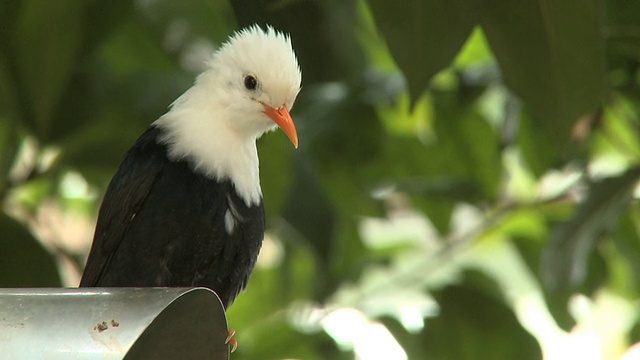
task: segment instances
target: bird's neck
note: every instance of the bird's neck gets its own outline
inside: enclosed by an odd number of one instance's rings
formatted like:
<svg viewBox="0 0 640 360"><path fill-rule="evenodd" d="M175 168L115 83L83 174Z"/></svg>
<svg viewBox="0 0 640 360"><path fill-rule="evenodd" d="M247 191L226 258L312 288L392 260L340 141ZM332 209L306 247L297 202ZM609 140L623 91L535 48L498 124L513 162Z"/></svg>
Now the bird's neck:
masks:
<svg viewBox="0 0 640 360"><path fill-rule="evenodd" d="M240 134L228 126L231 114L222 104L218 104L212 99L211 95L194 86L174 102L170 110L153 124L164 130L164 135L160 140L167 145L169 151L168 155L171 160L180 160L184 159L192 163L194 170L208 177L221 181L230 180L239 196L250 206L259 204L262 198L259 177L259 163L256 145L256 137Z"/></svg>

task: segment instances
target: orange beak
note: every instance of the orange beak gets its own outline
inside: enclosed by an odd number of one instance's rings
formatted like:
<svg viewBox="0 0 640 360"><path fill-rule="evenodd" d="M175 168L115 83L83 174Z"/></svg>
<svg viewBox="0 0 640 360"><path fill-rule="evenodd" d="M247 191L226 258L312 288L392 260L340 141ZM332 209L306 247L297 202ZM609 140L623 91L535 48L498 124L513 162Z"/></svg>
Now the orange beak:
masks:
<svg viewBox="0 0 640 360"><path fill-rule="evenodd" d="M268 105L264 104L264 113L272 119L284 132L288 137L296 149L298 148L298 138L296 129L293 121L286 106L283 106L277 110Z"/></svg>

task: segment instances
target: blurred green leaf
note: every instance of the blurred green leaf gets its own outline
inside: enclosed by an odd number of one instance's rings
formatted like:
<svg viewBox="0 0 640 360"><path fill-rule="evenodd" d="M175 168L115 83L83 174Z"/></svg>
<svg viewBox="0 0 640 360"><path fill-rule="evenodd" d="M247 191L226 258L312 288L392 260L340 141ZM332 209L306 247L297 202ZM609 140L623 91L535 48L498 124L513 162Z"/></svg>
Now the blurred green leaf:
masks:
<svg viewBox="0 0 640 360"><path fill-rule="evenodd" d="M163 41L168 51L179 49L189 45L192 41L205 39L219 43L226 41L232 30L237 29L236 20L233 16L231 4L227 1L152 1L154 2L141 3L142 13L145 17L144 21L158 37L159 42Z"/></svg>
<svg viewBox="0 0 640 360"><path fill-rule="evenodd" d="M57 267L52 255L46 250L42 246L29 232L24 226L3 213L0 213L0 251L3 255L3 259L0 263L0 287L57 287L61 285Z"/></svg>
<svg viewBox="0 0 640 360"><path fill-rule="evenodd" d="M239 344L238 351L233 354L234 359L240 360L289 359L321 360L328 359L345 360L354 358L346 353L340 351L326 334L320 332L309 334L299 332L291 327L283 313L279 313L256 326L243 338L238 333Z"/></svg>
<svg viewBox="0 0 640 360"><path fill-rule="evenodd" d="M11 76L4 57L0 53L0 155L0 199L2 199L7 188L9 172L15 161L15 156L17 155L20 143L20 137L18 131L18 121L19 117L18 108L19 104L13 82L13 77Z"/></svg>
<svg viewBox="0 0 640 360"><path fill-rule="evenodd" d="M604 108L603 114L600 119L601 123L593 137L592 146L593 152L592 157L604 156L611 160L611 156L618 156L632 164L640 163L640 136L637 130L640 126L640 119L634 116L635 112L631 100L625 97L618 97L612 100L610 105Z"/></svg>
<svg viewBox="0 0 640 360"><path fill-rule="evenodd" d="M263 191L265 210L266 214L278 214L283 212L284 205L293 187L294 177L294 162L295 150L284 134L278 131L276 136L266 136L260 139L258 143L260 157L262 165L260 169L261 187Z"/></svg>
<svg viewBox="0 0 640 360"><path fill-rule="evenodd" d="M144 24L132 20L123 22L106 42L97 48L79 67L74 78L73 87L65 93L60 102L64 111L59 111L55 116L56 127L52 131L52 139L64 145L68 142L91 141L85 132L95 126L100 128L100 133L92 131L107 143L115 142L119 139L132 141L131 132L141 133L143 129L165 112L171 102L191 84L193 78L176 74L178 68L177 64L165 54L162 48ZM100 123L110 116L109 123ZM104 128L112 122L111 129ZM122 137L123 132L130 137ZM70 150L75 150L75 143Z"/></svg>
<svg viewBox="0 0 640 360"><path fill-rule="evenodd" d="M277 256L271 260L268 266L258 266L251 277L251 285L247 287L246 294L241 295L227 313L230 321L248 328L261 324L258 319L265 319L275 312L285 311L289 303L298 300L311 298L315 289L313 285L308 279L312 278L316 270L315 254L307 247L300 247L284 246L278 242L265 245L277 247L263 250L272 252L264 256ZM256 307L251 299L262 298L260 306Z"/></svg>
<svg viewBox="0 0 640 360"><path fill-rule="evenodd" d="M548 136L546 131L541 131L537 117L528 109L523 109L519 115L517 141L527 165L531 170L535 176L540 177L552 167L560 166L559 158L562 156L557 146L549 146L549 142L554 140Z"/></svg>
<svg viewBox="0 0 640 360"><path fill-rule="evenodd" d="M440 156L428 156L428 160L431 176L440 176L444 174L453 175L470 184L466 196L467 202L476 198L491 198L496 195L501 163L498 145L499 139L497 134L483 117L478 113L474 107L466 106L459 99L446 95L441 97L437 97L435 131L437 139L432 150L428 150L425 154L436 153Z"/></svg>
<svg viewBox="0 0 640 360"><path fill-rule="evenodd" d="M616 77L623 77L616 82L616 85L623 85L623 89L631 93L638 88L637 79L634 79L631 73L640 61L640 37L637 36L636 30L640 25L640 3L633 1L602 1L603 19L604 23L603 32L603 36L606 41L608 59L608 67L624 71L616 73Z"/></svg>
<svg viewBox="0 0 640 360"><path fill-rule="evenodd" d="M106 2L99 0L85 0L84 19L86 19L84 23L83 50L84 56L91 53L95 48L99 46L124 22L135 15L134 8L134 0L113 0Z"/></svg>
<svg viewBox="0 0 640 360"><path fill-rule="evenodd" d="M26 210L27 210L31 213L35 213L40 205L49 197L55 193L55 180L56 174L49 173L44 176L40 176L21 185L11 188L10 198Z"/></svg>
<svg viewBox="0 0 640 360"><path fill-rule="evenodd" d="M488 8L479 19L481 25L503 73L505 83L533 109L536 115L536 131L545 135L539 137L538 147L553 149L553 162L547 165L556 165L558 160L567 156L567 147L571 129L579 117L594 111L604 92L604 48L600 37L599 0L562 0L550 2L538 0L526 0L516 2L486 1Z"/></svg>
<svg viewBox="0 0 640 360"><path fill-rule="evenodd" d="M0 154L2 154L0 157L0 200L5 196L8 189L9 181L9 173L15 161L15 157L18 152L19 146L19 136L14 121L9 120L8 118L0 114Z"/></svg>
<svg viewBox="0 0 640 360"><path fill-rule="evenodd" d="M390 51L407 80L413 104L428 86L430 79L438 72L450 64L470 34L475 24L475 16L472 10L478 1L455 0L451 1L433 1L413 0L398 2L393 2L382 0L369 0L368 2L380 31L385 38Z"/></svg>
<svg viewBox="0 0 640 360"><path fill-rule="evenodd" d="M640 206L637 202L630 206L630 210L621 216L619 228L612 234L613 242L618 253L624 260L624 264L618 266L625 266L629 278L621 283L615 283L611 286L620 293L630 297L637 296L640 292ZM611 261L607 263L614 265Z"/></svg>
<svg viewBox="0 0 640 360"><path fill-rule="evenodd" d="M466 105L458 98L449 94L435 94L433 98L433 128L427 140L420 141L419 133L412 137L402 136L388 130L384 139L382 156L377 165L381 167L375 175L381 180L379 185L390 184L398 190L412 195L415 205L423 210L436 227L443 233L447 232L449 225L449 218L453 204L458 201L471 202L481 199L494 197L497 193L501 162L498 145L498 135L486 120L480 115L475 107Z"/></svg>
<svg viewBox="0 0 640 360"><path fill-rule="evenodd" d="M303 76L303 87L315 83L333 81L341 81L353 75L354 71L361 68L360 54L356 46L355 40L352 29L354 25L353 16L355 9L355 1L331 0L321 1L237 0L230 0L231 4L239 26L244 27L256 24L263 26L270 25L290 34L301 67L304 71Z"/></svg>
<svg viewBox="0 0 640 360"><path fill-rule="evenodd" d="M496 294L486 293L487 288L486 283L490 281L479 274L468 272L465 283L454 286L448 287L434 295L441 307L441 313L433 319L429 320L420 340L423 346L424 358L429 359L540 359L542 355L539 346L533 337L520 326L512 311L496 298ZM473 279L469 278L471 274L476 274Z"/></svg>
<svg viewBox="0 0 640 360"><path fill-rule="evenodd" d="M19 79L21 97L26 124L40 141L48 141L53 125L53 115L70 81L82 47L83 29L84 22L83 15L84 2L79 0L65 0L50 2L33 1L22 1L22 7L15 24L12 59Z"/></svg>
<svg viewBox="0 0 640 360"><path fill-rule="evenodd" d="M619 176L592 182L589 187L589 194L586 200L580 205L575 214L570 220L556 227L550 235L549 243L544 252L541 263L541 270L543 282L548 289L555 290L561 290L580 285L585 279L588 273L587 260L599 237L604 232L609 232L617 223L620 212L629 204L630 196L640 177L640 169L634 168Z"/></svg>
<svg viewBox="0 0 640 360"><path fill-rule="evenodd" d="M487 40L481 27L477 26L469 37L464 46L456 56L454 64L455 67L463 70L472 67L484 66L489 65L495 62L495 59L487 42Z"/></svg>
<svg viewBox="0 0 640 360"><path fill-rule="evenodd" d="M288 232L284 229L286 237L295 245L309 247L312 251L317 266L313 275L315 282L313 298L320 300L327 296L331 289L330 281L331 277L329 270L335 243L337 245L336 232L336 218L334 210L325 193L320 186L317 177L317 173L307 164L295 161L295 178L289 193L286 206L281 213L287 225L291 226Z"/></svg>
<svg viewBox="0 0 640 360"><path fill-rule="evenodd" d="M368 5L364 0L357 0L357 15L358 21L355 30L355 35L366 56L369 66L381 71L388 72L397 72L397 67L395 62L382 35L379 33Z"/></svg>
<svg viewBox="0 0 640 360"><path fill-rule="evenodd" d="M304 246L285 246L285 258L268 268L258 267L252 275L250 284L245 294L239 297L227 313L230 326L239 330L236 336L241 346L235 355L239 359L263 359L290 358L323 359L314 348L319 347L324 349L325 357L340 358L338 350L324 333L303 334L293 328L290 321L292 308L288 308L291 303L312 297L317 285L314 281L310 281L317 273L315 254ZM260 306L256 306L255 299L259 299ZM263 249L270 252L274 249Z"/></svg>
<svg viewBox="0 0 640 360"><path fill-rule="evenodd" d="M4 53L0 53L0 114L6 118L2 121L12 122L15 125L20 117L20 100L17 92L15 80L15 74L12 73L9 60Z"/></svg>

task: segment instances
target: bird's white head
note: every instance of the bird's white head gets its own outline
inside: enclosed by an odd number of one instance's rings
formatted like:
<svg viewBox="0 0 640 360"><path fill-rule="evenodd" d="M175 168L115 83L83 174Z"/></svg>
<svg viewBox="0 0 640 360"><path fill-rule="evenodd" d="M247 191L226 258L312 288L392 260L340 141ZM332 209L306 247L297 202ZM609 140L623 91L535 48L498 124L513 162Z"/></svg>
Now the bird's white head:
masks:
<svg viewBox="0 0 640 360"><path fill-rule="evenodd" d="M297 132L289 112L293 106L301 85L301 73L289 36L279 32L269 26L266 31L255 25L235 33L214 55L208 64L209 69L198 78L199 85L210 87L216 94L217 101L228 110L230 125L237 131L258 137L263 133L279 126L286 134L297 149L298 143Z"/></svg>
<svg viewBox="0 0 640 360"><path fill-rule="evenodd" d="M169 111L153 124L165 130L161 142L168 144L169 156L173 159L188 158L200 172L216 178L230 178L243 198L249 203L257 203L261 196L258 172L258 160L255 142L262 134L280 126L297 149L298 143L297 132L289 112L293 106L301 85L301 72L289 37L269 27L264 30L255 25L236 33L214 53L204 72L199 75L194 85L173 103Z"/></svg>

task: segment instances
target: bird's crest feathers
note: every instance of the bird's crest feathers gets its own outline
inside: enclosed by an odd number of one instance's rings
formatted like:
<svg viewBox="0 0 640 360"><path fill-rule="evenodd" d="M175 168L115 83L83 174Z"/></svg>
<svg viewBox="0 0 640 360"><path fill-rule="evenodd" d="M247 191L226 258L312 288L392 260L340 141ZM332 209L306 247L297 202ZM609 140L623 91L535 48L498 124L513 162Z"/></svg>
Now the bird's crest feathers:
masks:
<svg viewBox="0 0 640 360"><path fill-rule="evenodd" d="M209 63L211 67L217 70L221 70L216 63L224 64L224 69L230 69L237 65L244 75L253 75L257 77L259 86L262 86L264 91L269 94L270 100L274 105L288 104L292 106L301 84L301 71L295 54L292 48L290 36L280 32L268 25L265 31L256 24L237 32L225 43L218 50Z"/></svg>

